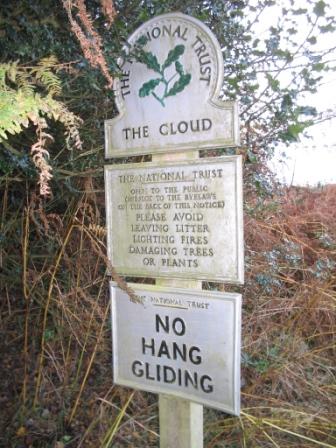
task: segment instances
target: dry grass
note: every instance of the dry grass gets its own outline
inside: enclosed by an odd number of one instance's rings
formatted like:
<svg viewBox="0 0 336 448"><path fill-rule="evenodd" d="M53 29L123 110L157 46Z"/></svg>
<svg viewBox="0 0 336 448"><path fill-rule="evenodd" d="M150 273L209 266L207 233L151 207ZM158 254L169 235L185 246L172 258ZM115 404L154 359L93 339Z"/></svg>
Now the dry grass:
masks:
<svg viewBox="0 0 336 448"><path fill-rule="evenodd" d="M336 297L336 186L330 186L319 190L293 189L282 192L281 204L273 214L267 213L269 203L265 205L265 214L246 217L246 238L248 266L248 276L244 296L245 303L243 321L243 396L244 410L241 417L240 440L237 446L276 446L285 447L336 446L336 423L335 400L336 384L335 341L336 323L335 315Z"/></svg>
<svg viewBox="0 0 336 448"><path fill-rule="evenodd" d="M112 384L108 279L106 272L104 221L104 199L92 180L85 179L82 197L62 205L51 202L45 207L34 196L23 201L12 184L7 183L2 187L1 224L2 245L0 253L1 275L1 332L2 372L0 401L2 409L0 443L4 447L155 447L159 445L157 410L157 400L154 395L131 391ZM242 413L240 418L233 418L212 410L207 411L205 421L205 446L209 448L230 447L336 447L335 379L336 231L336 186L319 190L293 189L260 204L260 199L249 197L245 222L247 279L244 290L242 376Z"/></svg>

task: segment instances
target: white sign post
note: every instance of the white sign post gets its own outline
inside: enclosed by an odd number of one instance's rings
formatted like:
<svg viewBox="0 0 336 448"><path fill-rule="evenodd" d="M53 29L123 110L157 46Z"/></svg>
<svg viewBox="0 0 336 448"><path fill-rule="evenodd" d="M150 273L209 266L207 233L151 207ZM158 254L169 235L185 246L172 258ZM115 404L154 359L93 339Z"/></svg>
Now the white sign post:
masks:
<svg viewBox="0 0 336 448"><path fill-rule="evenodd" d="M159 413L160 435L160 448L203 448L203 405L181 398L176 398L175 396L159 394ZM176 287L202 290L202 282L199 280L163 279L156 280L156 284L159 286L172 288ZM153 155L153 162L165 162L182 160L192 160L198 158L198 151L184 153L177 153L162 155Z"/></svg>
<svg viewBox="0 0 336 448"><path fill-rule="evenodd" d="M106 200L109 259L117 272L122 275L156 278L156 286L131 285L143 304L132 303L123 291L111 284L112 306L114 379L116 383L159 393L160 448L203 448L203 404L239 416L240 388L240 318L241 298L240 294L227 294L202 291L202 280L243 284L242 168L240 156L200 159L198 150L237 146L240 142L237 103L219 99L223 78L223 60L220 46L211 31L198 20L179 13L160 15L145 23L130 36L121 61L122 75L116 82L116 101L120 115L105 122L106 158L152 154L152 163L110 165L105 168Z"/></svg>

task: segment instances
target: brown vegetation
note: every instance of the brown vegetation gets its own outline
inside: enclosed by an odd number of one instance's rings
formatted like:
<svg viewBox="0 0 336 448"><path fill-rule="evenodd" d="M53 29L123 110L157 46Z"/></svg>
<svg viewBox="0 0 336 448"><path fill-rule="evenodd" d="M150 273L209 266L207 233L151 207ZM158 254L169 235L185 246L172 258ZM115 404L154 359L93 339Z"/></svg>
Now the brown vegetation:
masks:
<svg viewBox="0 0 336 448"><path fill-rule="evenodd" d="M62 0L63 4L68 16L72 31L75 35L79 42L85 57L93 68L99 68L108 82L107 88L112 88L113 84L113 79L111 75L105 58L103 52L103 42L101 37L94 28L92 19L89 12L87 10L84 0ZM110 26L113 22L116 16L116 11L114 6L112 0L102 0L102 9L104 14L105 14Z"/></svg>
<svg viewBox="0 0 336 448"><path fill-rule="evenodd" d="M1 204L1 235L10 244L2 246L0 257L2 272L1 331L2 374L0 399L2 411L0 445L6 447L155 447L159 444L156 396L115 386L112 380L109 300L106 268L103 212L104 204L103 191L99 191L90 178L83 185L84 192L79 203L71 202L58 214L48 212L48 207L35 197L20 208L15 201L15 187L8 183L4 186ZM207 410L205 417L205 447L336 447L335 383L336 219L336 186L330 186L314 190L298 189L281 190L272 198L264 199L249 192L246 201L245 231L247 281L243 291L242 410L240 418L227 416L217 411Z"/></svg>

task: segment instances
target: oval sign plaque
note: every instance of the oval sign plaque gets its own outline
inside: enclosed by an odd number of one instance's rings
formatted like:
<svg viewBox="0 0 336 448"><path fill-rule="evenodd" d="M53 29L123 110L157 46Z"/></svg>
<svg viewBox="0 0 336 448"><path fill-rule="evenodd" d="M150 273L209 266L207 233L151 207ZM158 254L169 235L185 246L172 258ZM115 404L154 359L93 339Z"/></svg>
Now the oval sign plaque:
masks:
<svg viewBox="0 0 336 448"><path fill-rule="evenodd" d="M200 149L238 145L239 141L238 116L236 103L219 99L223 78L223 60L219 43L211 31L198 20L180 13L172 13L159 16L145 23L132 34L124 51L124 58L119 60L119 64L122 68L122 76L116 80L115 90L116 102L119 112L118 117L105 121L106 149L106 157Z"/></svg>

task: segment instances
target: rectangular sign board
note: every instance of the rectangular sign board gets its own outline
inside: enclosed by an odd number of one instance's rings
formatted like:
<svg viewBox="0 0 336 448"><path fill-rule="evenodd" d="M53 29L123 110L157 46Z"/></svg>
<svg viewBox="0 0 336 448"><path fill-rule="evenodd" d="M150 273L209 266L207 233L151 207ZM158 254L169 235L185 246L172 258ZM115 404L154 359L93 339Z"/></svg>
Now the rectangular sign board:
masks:
<svg viewBox="0 0 336 448"><path fill-rule="evenodd" d="M232 283L243 283L243 241L242 178L241 156L173 162L118 165L105 166L106 205L109 259L118 273L131 276L160 277L221 281Z"/></svg>
<svg viewBox="0 0 336 448"><path fill-rule="evenodd" d="M168 394L200 403L234 415L239 415L240 397L240 338L241 316L241 294L212 292L134 284L129 285L143 303L135 303L130 300L127 294L111 282L112 312L113 358L114 381L118 384L151 392Z"/></svg>

